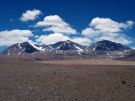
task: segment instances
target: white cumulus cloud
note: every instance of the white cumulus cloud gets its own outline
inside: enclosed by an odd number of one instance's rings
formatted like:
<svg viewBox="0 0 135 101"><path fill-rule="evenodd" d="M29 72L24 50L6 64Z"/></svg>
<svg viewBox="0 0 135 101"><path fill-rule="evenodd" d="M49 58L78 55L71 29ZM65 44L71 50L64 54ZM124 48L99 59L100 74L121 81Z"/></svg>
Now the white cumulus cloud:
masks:
<svg viewBox="0 0 135 101"><path fill-rule="evenodd" d="M37 17L43 13L39 10L35 9L31 10L28 10L24 13L22 15L20 19L20 20L24 22L29 21L36 20L34 19L39 18Z"/></svg>
<svg viewBox="0 0 135 101"><path fill-rule="evenodd" d="M92 41L88 38L81 37L78 37L71 39L72 41L82 45L89 46L89 45L91 42Z"/></svg>
<svg viewBox="0 0 135 101"><path fill-rule="evenodd" d="M58 33L52 33L54 34L45 35L41 35L36 41L42 44L47 44L45 45L52 44L53 44L59 41L62 41L69 40L69 37L62 35L64 34Z"/></svg>
<svg viewBox="0 0 135 101"><path fill-rule="evenodd" d="M109 18L102 18L96 17L98 18L95 18L91 21L90 26L93 27L95 28L93 29L101 30L99 31L110 33L119 32L124 30L122 29L126 29L132 27L132 26L134 22L130 21L128 21L124 23L120 23L113 20Z"/></svg>
<svg viewBox="0 0 135 101"><path fill-rule="evenodd" d="M32 32L29 30L25 30L13 29L15 30L12 30L8 31L10 30L0 31L0 46L8 46L18 43L29 41L29 37L33 36Z"/></svg>
<svg viewBox="0 0 135 101"><path fill-rule="evenodd" d="M59 16L57 15L49 15L51 16L46 16L43 21L38 22L36 25L36 27L44 27L43 31L48 32L58 33L71 34L76 34L77 33L75 29L74 29L66 22Z"/></svg>
<svg viewBox="0 0 135 101"><path fill-rule="evenodd" d="M90 28L85 28L87 29L82 30L82 34L86 36L92 35L96 34L96 31L94 29Z"/></svg>
<svg viewBox="0 0 135 101"><path fill-rule="evenodd" d="M60 33L52 33L54 34L44 35L39 36L39 38L37 38L36 42L42 44L47 44L45 45L52 44L53 44L60 41L65 41L70 40L74 42L78 43L82 45L89 45L89 44L91 41L87 38L77 37L71 38L67 36Z"/></svg>
<svg viewBox="0 0 135 101"><path fill-rule="evenodd" d="M98 41L104 40L108 40L124 44L128 44L131 43L131 40L129 40L128 35L127 37L124 33L125 30L132 28L132 27L134 23L133 21L127 21L124 23L118 22L113 20L109 18L102 18L96 17L98 18L93 18L89 25L89 27L85 28L87 29L82 30L82 34L86 37L90 39L94 43Z"/></svg>

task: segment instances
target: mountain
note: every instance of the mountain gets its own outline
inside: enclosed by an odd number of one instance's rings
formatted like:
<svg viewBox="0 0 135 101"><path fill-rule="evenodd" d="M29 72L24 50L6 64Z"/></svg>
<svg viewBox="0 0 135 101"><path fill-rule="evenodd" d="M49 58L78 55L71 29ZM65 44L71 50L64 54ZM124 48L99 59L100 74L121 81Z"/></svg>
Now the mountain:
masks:
<svg viewBox="0 0 135 101"><path fill-rule="evenodd" d="M4 54L8 56L19 56L19 58L26 57L33 59L41 60L64 59L112 59L121 58L127 56L133 49L130 48L119 43L117 43L110 41L106 40L100 41L90 46L83 46L77 43L73 42L69 40L65 41L60 41L54 44L46 45L33 45L27 42L22 43L18 44L20 43L11 46L2 52L2 54Z"/></svg>
<svg viewBox="0 0 135 101"><path fill-rule="evenodd" d="M101 40L103 41L100 41L94 44L89 47L91 54L93 54L93 57L96 58L108 58L109 60L109 58L113 59L116 58L123 57L128 53L134 49L132 49L119 43L114 42L106 40Z"/></svg>
<svg viewBox="0 0 135 101"><path fill-rule="evenodd" d="M61 41L56 43L50 46L54 49L57 50L61 50L66 51L71 50L74 51L72 50L84 51L82 50L86 47L81 45L80 45L76 43L69 40L65 41Z"/></svg>
<svg viewBox="0 0 135 101"><path fill-rule="evenodd" d="M116 59L117 60L132 61L135 61L135 51L132 51L124 57Z"/></svg>
<svg viewBox="0 0 135 101"><path fill-rule="evenodd" d="M91 46L91 49L93 49L93 51L121 51L130 50L132 49L119 43L111 42L113 41L104 40L102 41L100 41L95 44Z"/></svg>
<svg viewBox="0 0 135 101"><path fill-rule="evenodd" d="M29 43L27 42L23 42L25 43L18 43L11 46L6 49L2 52L2 54L7 55L15 55L28 54L40 51L35 47Z"/></svg>

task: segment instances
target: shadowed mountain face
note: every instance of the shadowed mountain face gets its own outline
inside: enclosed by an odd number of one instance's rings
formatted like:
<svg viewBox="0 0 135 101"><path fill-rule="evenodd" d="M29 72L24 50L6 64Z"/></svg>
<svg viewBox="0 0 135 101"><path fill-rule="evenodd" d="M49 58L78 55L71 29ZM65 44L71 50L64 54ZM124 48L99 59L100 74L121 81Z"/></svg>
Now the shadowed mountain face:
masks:
<svg viewBox="0 0 135 101"><path fill-rule="evenodd" d="M22 43L19 43L11 46L6 49L2 52L2 54L11 55L19 55L27 53L28 54L36 52L40 51L39 50L33 47L30 43L26 42Z"/></svg>
<svg viewBox="0 0 135 101"><path fill-rule="evenodd" d="M128 50L132 49L119 43L112 42L107 40L102 40L104 41L100 41L95 44L90 47L92 47L94 51L118 51Z"/></svg>
<svg viewBox="0 0 135 101"><path fill-rule="evenodd" d="M2 52L2 54L10 56L17 56L15 55L22 57L22 55L26 57L39 58L44 60L45 59L52 59L50 58L57 59L57 58L64 59L85 59L85 58L89 59L93 58L100 59L111 59L120 58L125 56L130 53L130 52L134 50L130 48L121 44L113 42L106 40L100 41L96 43L91 46L83 46L74 42L73 42L69 40L65 41L61 41L54 44L48 45L44 45L40 46L36 45L36 46L31 44L27 42L22 43L13 45L8 48Z"/></svg>
<svg viewBox="0 0 135 101"><path fill-rule="evenodd" d="M50 46L54 48L53 49L66 51L69 50L82 50L82 52L85 47L85 46L80 45L76 43L69 40L65 41L61 41L56 43Z"/></svg>

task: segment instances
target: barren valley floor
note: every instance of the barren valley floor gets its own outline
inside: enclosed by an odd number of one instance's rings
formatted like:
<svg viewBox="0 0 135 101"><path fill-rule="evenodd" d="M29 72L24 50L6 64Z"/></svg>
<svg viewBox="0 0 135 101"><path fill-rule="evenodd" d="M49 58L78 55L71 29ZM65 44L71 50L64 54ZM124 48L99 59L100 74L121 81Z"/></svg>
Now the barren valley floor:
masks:
<svg viewBox="0 0 135 101"><path fill-rule="evenodd" d="M20 61L0 61L0 101L135 101L135 63L133 62L106 61L105 60L99 61L82 61L78 60L80 61L53 61L49 62L49 61L44 62Z"/></svg>

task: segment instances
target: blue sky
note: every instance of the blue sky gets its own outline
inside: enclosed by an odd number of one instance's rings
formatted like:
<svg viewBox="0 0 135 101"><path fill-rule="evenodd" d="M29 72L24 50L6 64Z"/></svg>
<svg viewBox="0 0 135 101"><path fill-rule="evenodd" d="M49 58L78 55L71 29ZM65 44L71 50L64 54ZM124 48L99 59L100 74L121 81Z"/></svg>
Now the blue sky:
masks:
<svg viewBox="0 0 135 101"><path fill-rule="evenodd" d="M135 5L134 6L135 2L134 0L9 0L1 0L0 3L0 13L1 11L0 20L0 46L1 50L4 47L9 46L17 42L29 41L32 43L44 44L48 44L56 42L59 40L64 40L69 39L84 45L89 45L95 42L103 39L107 39L113 41L119 42L130 46L131 47L135 47L134 38L135 40L135 27L134 23L135 19L135 11L134 13ZM28 13L32 12L34 15L27 16L31 18L24 19L26 20L20 19L24 17L23 14L29 15ZM37 25L40 22L42 22L42 26L41 24ZM46 21L43 21L45 17ZM52 20L50 22L50 19L54 19ZM33 16L34 18L31 17ZM48 21L49 18L49 23Z"/></svg>

